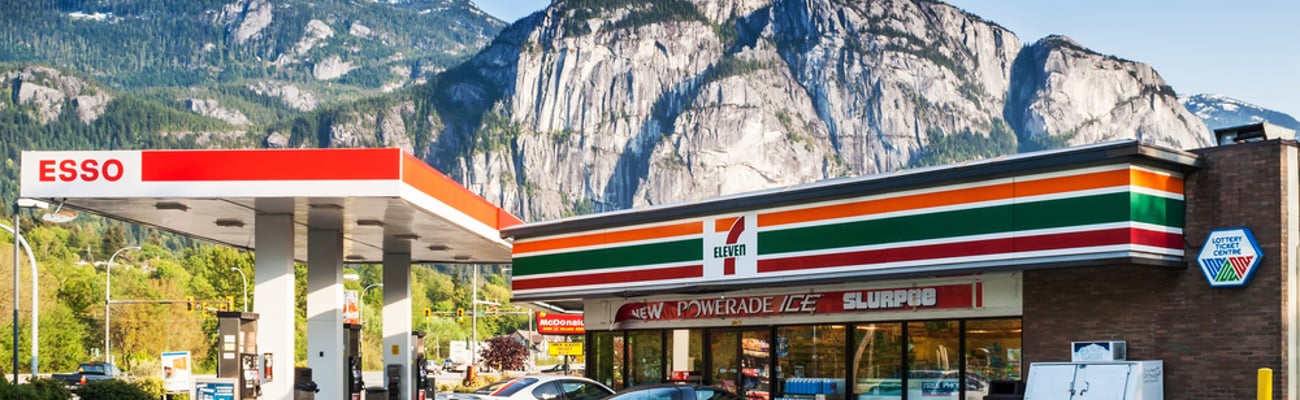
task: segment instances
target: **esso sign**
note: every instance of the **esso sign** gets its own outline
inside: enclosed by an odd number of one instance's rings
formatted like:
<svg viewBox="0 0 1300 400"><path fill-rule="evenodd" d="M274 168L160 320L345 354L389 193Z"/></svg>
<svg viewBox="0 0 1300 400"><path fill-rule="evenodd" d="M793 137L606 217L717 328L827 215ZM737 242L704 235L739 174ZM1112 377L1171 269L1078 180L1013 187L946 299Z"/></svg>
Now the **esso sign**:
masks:
<svg viewBox="0 0 1300 400"><path fill-rule="evenodd" d="M115 157L106 159L43 159L38 161L38 180L42 182L94 182L99 181L116 182L123 177L125 170L123 162Z"/></svg>

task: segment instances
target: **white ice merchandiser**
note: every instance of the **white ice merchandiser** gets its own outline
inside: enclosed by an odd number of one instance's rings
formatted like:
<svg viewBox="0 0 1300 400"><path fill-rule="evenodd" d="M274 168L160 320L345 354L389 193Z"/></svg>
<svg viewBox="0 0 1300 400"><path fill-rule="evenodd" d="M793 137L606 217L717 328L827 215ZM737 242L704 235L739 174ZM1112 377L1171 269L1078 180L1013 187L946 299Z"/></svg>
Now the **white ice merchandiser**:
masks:
<svg viewBox="0 0 1300 400"><path fill-rule="evenodd" d="M1031 363L1024 400L1163 400L1163 363L1159 360L1143 361L1069 362L1041 362Z"/></svg>

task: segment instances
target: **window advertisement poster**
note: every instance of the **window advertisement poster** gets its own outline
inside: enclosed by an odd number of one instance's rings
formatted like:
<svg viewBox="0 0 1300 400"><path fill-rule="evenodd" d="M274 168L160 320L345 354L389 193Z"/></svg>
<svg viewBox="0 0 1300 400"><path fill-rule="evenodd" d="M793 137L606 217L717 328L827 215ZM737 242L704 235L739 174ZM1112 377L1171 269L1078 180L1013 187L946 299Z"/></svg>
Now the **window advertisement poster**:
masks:
<svg viewBox="0 0 1300 400"><path fill-rule="evenodd" d="M178 351L174 352L163 352L161 358L161 377L164 383L165 390L168 392L181 393L188 393L193 384L192 365L192 360L190 352L186 351Z"/></svg>
<svg viewBox="0 0 1300 400"><path fill-rule="evenodd" d="M354 290L346 290L344 293L344 303L343 316L345 324L359 324L359 300L358 291Z"/></svg>

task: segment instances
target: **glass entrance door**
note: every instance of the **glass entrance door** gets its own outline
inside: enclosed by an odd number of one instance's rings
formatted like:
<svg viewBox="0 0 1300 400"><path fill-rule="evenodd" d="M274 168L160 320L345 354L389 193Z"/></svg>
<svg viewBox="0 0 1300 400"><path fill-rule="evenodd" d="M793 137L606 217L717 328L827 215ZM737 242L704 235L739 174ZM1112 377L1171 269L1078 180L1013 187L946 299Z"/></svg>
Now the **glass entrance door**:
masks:
<svg viewBox="0 0 1300 400"><path fill-rule="evenodd" d="M712 375L712 383L733 391L751 400L765 400L769 398L771 373L771 347L770 332L767 328L760 330L735 330L710 332L710 347L712 358L709 370Z"/></svg>

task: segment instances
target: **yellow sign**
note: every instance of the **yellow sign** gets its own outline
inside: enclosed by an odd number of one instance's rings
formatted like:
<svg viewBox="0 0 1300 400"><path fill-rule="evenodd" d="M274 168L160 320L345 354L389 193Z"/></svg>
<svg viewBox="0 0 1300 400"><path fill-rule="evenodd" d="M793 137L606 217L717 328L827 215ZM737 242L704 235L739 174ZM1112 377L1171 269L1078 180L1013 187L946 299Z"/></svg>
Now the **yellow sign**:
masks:
<svg viewBox="0 0 1300 400"><path fill-rule="evenodd" d="M548 348L548 354L552 356L567 355L577 355L579 356L583 354L583 343L579 342L557 342L555 343L549 343Z"/></svg>

